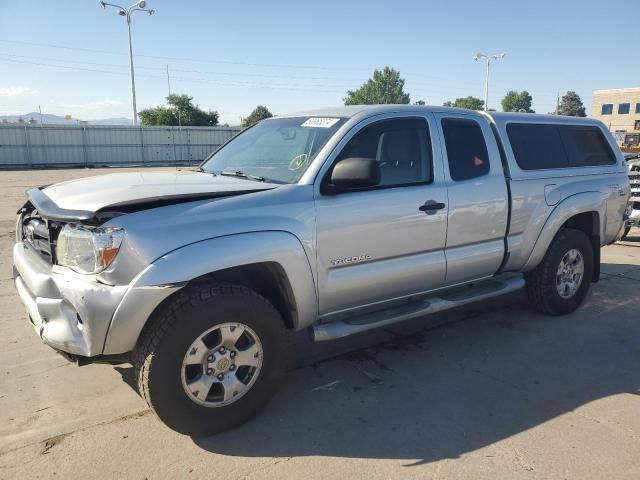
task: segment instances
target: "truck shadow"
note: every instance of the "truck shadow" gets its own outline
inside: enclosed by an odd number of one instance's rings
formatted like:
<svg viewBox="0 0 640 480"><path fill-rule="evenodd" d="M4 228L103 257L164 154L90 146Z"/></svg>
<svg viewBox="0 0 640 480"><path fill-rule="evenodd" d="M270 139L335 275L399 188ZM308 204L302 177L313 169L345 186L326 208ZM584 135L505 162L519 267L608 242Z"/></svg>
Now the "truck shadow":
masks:
<svg viewBox="0 0 640 480"><path fill-rule="evenodd" d="M640 381L637 367L640 360L640 325L638 321L640 276L636 280L608 274L594 286L586 303L574 314L563 317L546 317L529 311L519 294L404 325L400 328L360 336L355 345L351 339L324 345L303 344L305 363L291 373L289 381L267 408L246 424L228 433L192 440L204 450L233 456L270 457L327 456L372 459L402 459L407 467L460 456L530 429L603 398L623 393L639 395ZM629 271L640 272L638 265L626 265Z"/></svg>

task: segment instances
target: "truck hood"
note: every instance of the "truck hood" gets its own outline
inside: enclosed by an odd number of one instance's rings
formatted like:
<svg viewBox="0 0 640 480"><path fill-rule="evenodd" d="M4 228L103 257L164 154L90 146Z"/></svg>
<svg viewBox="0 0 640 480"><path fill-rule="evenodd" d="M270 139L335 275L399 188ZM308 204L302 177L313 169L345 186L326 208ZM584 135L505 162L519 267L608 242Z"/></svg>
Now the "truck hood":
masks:
<svg viewBox="0 0 640 480"><path fill-rule="evenodd" d="M194 171L176 171L166 172L138 172L116 173L73 180L52 185L42 189L35 189L28 192L29 198L42 215L52 219L67 220L71 219L86 220L95 216L96 212L110 210L129 212L151 207L217 197L243 194L276 188L277 184L259 182L235 177L215 176L209 173Z"/></svg>

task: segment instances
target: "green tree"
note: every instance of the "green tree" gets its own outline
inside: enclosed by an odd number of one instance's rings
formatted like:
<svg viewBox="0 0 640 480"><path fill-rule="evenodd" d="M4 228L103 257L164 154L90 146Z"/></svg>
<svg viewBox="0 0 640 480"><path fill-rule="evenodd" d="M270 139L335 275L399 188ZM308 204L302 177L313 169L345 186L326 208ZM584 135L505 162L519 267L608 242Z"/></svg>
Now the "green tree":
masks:
<svg viewBox="0 0 640 480"><path fill-rule="evenodd" d="M214 126L218 125L218 112L214 111L205 111L192 103L193 98L185 94L172 94L167 97L167 102L168 106L159 106L143 110L138 113L143 125L196 126Z"/></svg>
<svg viewBox="0 0 640 480"><path fill-rule="evenodd" d="M581 117L585 117L586 113L581 99L579 95L574 91L568 91L562 98L559 105L558 114L561 115Z"/></svg>
<svg viewBox="0 0 640 480"><path fill-rule="evenodd" d="M532 98L528 91L524 90L521 93L514 90L509 90L501 102L502 108L504 112L518 112L523 111L529 113L536 113L531 108L532 102Z"/></svg>
<svg viewBox="0 0 640 480"><path fill-rule="evenodd" d="M457 98L454 102L450 101L444 102L443 106L450 107L462 108L474 110L482 110L484 106L484 101L478 98L471 96L461 98Z"/></svg>
<svg viewBox="0 0 640 480"><path fill-rule="evenodd" d="M423 100L418 100L414 102L414 105L422 106L426 105L425 101Z"/></svg>
<svg viewBox="0 0 640 480"><path fill-rule="evenodd" d="M369 80L356 90L347 92L347 96L343 99L345 105L374 104L410 104L410 95L403 91L405 80L400 77L400 72L393 69L387 66L382 70L374 70L373 76Z"/></svg>
<svg viewBox="0 0 640 480"><path fill-rule="evenodd" d="M258 105L251 113L249 116L243 119L241 127L246 128L262 120L272 117L272 113L268 109L268 108L262 105Z"/></svg>

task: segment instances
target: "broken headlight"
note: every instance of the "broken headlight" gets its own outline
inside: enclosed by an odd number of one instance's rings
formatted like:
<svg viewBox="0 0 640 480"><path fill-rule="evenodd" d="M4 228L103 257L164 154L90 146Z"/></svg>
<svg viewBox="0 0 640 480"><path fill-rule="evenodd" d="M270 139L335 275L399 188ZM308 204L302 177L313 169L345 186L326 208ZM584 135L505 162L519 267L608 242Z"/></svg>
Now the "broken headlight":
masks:
<svg viewBox="0 0 640 480"><path fill-rule="evenodd" d="M57 240L56 255L58 264L68 267L79 273L90 274L101 272L109 266L116 257L124 237L124 230L120 227L90 227L67 224L61 230Z"/></svg>

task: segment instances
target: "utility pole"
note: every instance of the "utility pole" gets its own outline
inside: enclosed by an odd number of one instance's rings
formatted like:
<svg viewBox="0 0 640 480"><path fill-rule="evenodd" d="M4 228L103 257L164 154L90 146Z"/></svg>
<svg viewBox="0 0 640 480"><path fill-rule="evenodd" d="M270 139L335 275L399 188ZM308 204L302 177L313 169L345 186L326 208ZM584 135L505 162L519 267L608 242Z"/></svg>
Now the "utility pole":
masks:
<svg viewBox="0 0 640 480"><path fill-rule="evenodd" d="M104 10L108 6L113 7L118 9L118 15L126 18L128 29L129 52L130 66L130 75L132 96L133 116L133 126L137 125L137 113L136 98L134 74L133 53L131 29L131 15L137 11L144 12L151 16L155 11L151 9L145 9L146 4L146 0L140 0L127 8L114 4L109 3L102 1L99 2Z"/></svg>
<svg viewBox="0 0 640 480"><path fill-rule="evenodd" d="M475 61L484 60L486 63L485 93L484 96L484 110L488 112L488 97L489 87L490 65L491 61L501 59L507 54L503 53L492 55L486 55L481 53L477 53L473 58Z"/></svg>
<svg viewBox="0 0 640 480"><path fill-rule="evenodd" d="M170 81L169 66L167 63L166 66L167 81L168 87L168 95L171 96L171 88Z"/></svg>

